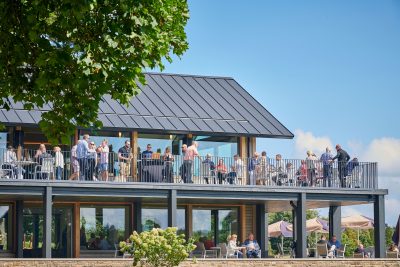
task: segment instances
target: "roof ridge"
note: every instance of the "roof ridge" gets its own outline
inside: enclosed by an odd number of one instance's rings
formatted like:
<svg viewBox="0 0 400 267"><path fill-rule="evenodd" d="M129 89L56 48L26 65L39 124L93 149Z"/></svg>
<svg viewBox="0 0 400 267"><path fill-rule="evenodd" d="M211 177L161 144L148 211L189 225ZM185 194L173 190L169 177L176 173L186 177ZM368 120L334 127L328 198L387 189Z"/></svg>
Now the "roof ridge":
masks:
<svg viewBox="0 0 400 267"><path fill-rule="evenodd" d="M233 77L225 76L220 76L204 75L200 75L186 74L172 73L154 72L143 72L144 74L155 75L175 76L186 77L206 78L215 78L226 79L230 79L234 80Z"/></svg>

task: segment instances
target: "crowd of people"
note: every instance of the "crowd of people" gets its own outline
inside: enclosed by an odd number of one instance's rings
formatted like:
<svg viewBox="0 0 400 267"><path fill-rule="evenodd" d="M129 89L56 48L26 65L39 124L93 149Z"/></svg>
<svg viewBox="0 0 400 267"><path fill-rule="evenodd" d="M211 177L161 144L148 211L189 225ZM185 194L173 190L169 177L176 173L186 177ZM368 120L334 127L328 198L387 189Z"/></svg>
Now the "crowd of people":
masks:
<svg viewBox="0 0 400 267"><path fill-rule="evenodd" d="M232 159L219 157L214 157L209 153L204 157L200 157L198 149L199 143L194 140L190 146L182 144L181 151L178 163L176 157L172 154L171 147L166 147L164 153L153 153L151 144L147 144L146 148L142 153L135 155L132 150L130 140L126 140L123 146L118 149L118 153L111 152L106 138L98 146L91 140L87 133L72 147L70 155L71 171L69 177L66 177L64 155L58 146L54 147L52 152L48 151L45 145L41 144L31 159L28 152L23 153L23 160L33 160L40 166L49 158L53 158L54 178L58 180L64 179L90 181L109 181L109 173L115 174L115 170L118 170L118 175L114 175L113 181L126 182L128 178L133 176L133 171L137 171L139 181L148 182L164 182L173 183L178 176L183 183L193 183L193 175L201 177L206 184L238 184L240 179L240 184L259 185L286 185L315 186L318 181L322 181L322 187L332 187L334 168L336 168L341 187L346 187L346 177L351 174L353 169L359 165L357 157L350 160L349 154L338 145L336 145L337 154L333 156L328 146L323 154L319 157L309 149L304 160L284 160L281 154L277 154L274 159L268 157L266 151L259 153L255 151L250 159L242 159L237 153ZM16 167L17 155L13 148L9 147L4 154L4 162L17 175L21 175ZM158 178L151 170L152 165L161 165L162 171ZM136 169L132 170L134 157L137 161ZM179 169L173 171L176 165ZM113 165L117 161L117 166Z"/></svg>

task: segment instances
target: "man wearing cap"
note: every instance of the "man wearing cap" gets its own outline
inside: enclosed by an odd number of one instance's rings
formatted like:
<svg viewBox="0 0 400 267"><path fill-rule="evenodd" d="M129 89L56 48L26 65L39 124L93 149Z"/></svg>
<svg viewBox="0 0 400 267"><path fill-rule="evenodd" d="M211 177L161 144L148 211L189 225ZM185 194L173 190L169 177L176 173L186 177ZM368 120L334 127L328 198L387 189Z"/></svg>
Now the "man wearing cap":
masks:
<svg viewBox="0 0 400 267"><path fill-rule="evenodd" d="M341 187L346 187L346 182L345 175L347 162L350 160L350 157L348 153L344 150L343 150L339 144L336 145L337 154L334 158L333 156L332 162L337 159L338 161L338 168L339 178L341 182Z"/></svg>

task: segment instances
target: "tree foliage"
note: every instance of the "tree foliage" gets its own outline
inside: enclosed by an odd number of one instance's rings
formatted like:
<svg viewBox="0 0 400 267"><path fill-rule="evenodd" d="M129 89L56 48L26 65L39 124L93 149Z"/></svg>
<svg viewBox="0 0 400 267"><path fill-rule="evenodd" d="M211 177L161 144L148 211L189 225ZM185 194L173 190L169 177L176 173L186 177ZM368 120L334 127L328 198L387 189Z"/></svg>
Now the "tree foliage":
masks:
<svg viewBox="0 0 400 267"><path fill-rule="evenodd" d="M128 103L130 98L138 93L141 88L137 85L146 83L142 72L144 68L163 68L163 60L172 61L172 54L180 56L188 49L184 28L189 18L187 0L85 0L81 1L69 0L1 0L0 8L0 107L9 109L12 99L16 102L22 102L25 109L42 108L48 102L52 108L43 114L40 127L52 143L67 143L77 125L84 127L101 127L101 122L97 120L98 106L102 96L107 94L124 104Z"/></svg>
<svg viewBox="0 0 400 267"><path fill-rule="evenodd" d="M177 228L173 227L169 227L164 230L158 228L154 228L150 231L141 232L140 234L135 231L129 238L130 243L120 242L121 251L133 255L133 266L170 267L177 266L189 256L190 252L194 250L196 246L193 244L193 240L186 241L184 234L177 235Z"/></svg>

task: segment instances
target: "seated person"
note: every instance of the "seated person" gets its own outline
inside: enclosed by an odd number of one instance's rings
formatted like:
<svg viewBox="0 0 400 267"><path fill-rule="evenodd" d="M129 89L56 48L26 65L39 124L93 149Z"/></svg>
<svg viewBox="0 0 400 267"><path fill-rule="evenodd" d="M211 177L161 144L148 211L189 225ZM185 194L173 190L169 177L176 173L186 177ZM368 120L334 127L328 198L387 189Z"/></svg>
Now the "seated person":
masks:
<svg viewBox="0 0 400 267"><path fill-rule="evenodd" d="M331 239L328 243L331 247L330 250L333 251L334 251L334 255L336 256L336 249L340 249L341 248L341 244L339 240L338 241L336 235L333 235Z"/></svg>
<svg viewBox="0 0 400 267"><path fill-rule="evenodd" d="M204 175L204 179L205 179L207 184L209 184L209 178L208 176L214 177L215 175L215 164L212 160L211 158L211 154L207 154L206 157L206 159L202 162Z"/></svg>
<svg viewBox="0 0 400 267"><path fill-rule="evenodd" d="M303 186L307 186L308 185L307 180L307 165L305 160L301 160L301 164L299 168L296 173L299 184L299 185Z"/></svg>
<svg viewBox="0 0 400 267"><path fill-rule="evenodd" d="M223 159L219 159L218 164L216 167L216 170L219 184L222 184L223 180L225 180L227 172L227 169L224 163Z"/></svg>
<svg viewBox="0 0 400 267"><path fill-rule="evenodd" d="M243 162L242 161L239 156L240 155L235 154L234 156L234 160L231 166L231 170L228 175L228 182L233 185L237 177L242 177Z"/></svg>
<svg viewBox="0 0 400 267"><path fill-rule="evenodd" d="M244 241L243 246L247 247L246 248L246 254L247 258L259 258L260 247L258 243L254 238L254 237L253 233L249 233L248 237L249 238Z"/></svg>
<svg viewBox="0 0 400 267"><path fill-rule="evenodd" d="M228 254L234 255L238 257L239 258L243 258L243 253L239 250L246 248L244 247L239 247L235 244L237 244L237 235L235 234L231 235L229 235L227 241L228 241L227 250Z"/></svg>
<svg viewBox="0 0 400 267"><path fill-rule="evenodd" d="M360 242L359 242L357 247L354 252L357 253L363 254L364 257L368 257L368 255L365 251L363 244Z"/></svg>
<svg viewBox="0 0 400 267"><path fill-rule="evenodd" d="M388 251L391 252L399 252L399 251L398 247L394 244L393 243L389 246Z"/></svg>

